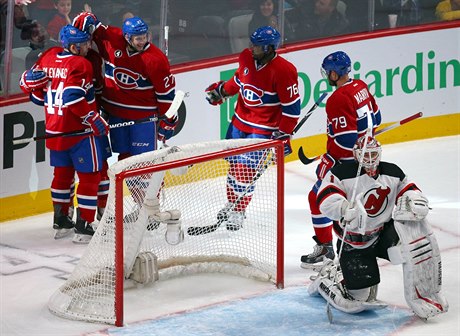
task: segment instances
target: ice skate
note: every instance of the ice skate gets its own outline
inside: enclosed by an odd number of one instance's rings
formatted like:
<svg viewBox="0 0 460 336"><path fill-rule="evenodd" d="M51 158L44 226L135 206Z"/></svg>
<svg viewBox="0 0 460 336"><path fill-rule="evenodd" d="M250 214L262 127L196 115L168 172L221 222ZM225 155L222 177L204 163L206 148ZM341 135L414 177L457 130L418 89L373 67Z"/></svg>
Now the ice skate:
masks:
<svg viewBox="0 0 460 336"><path fill-rule="evenodd" d="M54 239L61 239L66 237L70 235L72 232L74 228L75 224L68 216L64 215L61 215L54 218L53 229L55 230Z"/></svg>
<svg viewBox="0 0 460 336"><path fill-rule="evenodd" d="M322 262L326 259L330 259L333 260L335 256L334 250L333 249L332 242L326 243L324 244L320 243L316 236L313 236L313 238L317 244L315 245L312 253L305 255L301 256L301 267L307 269L313 268L315 264Z"/></svg>
<svg viewBox="0 0 460 336"><path fill-rule="evenodd" d="M94 230L90 223L82 219L78 219L74 229L75 233L75 235L73 239L73 242L77 244L88 244L94 234Z"/></svg>
<svg viewBox="0 0 460 336"><path fill-rule="evenodd" d="M243 222L246 217L244 211L240 211L242 212L232 210L233 206L233 203L228 203L224 208L219 211L217 215L217 219L221 224L225 224L228 231L237 231L243 227Z"/></svg>

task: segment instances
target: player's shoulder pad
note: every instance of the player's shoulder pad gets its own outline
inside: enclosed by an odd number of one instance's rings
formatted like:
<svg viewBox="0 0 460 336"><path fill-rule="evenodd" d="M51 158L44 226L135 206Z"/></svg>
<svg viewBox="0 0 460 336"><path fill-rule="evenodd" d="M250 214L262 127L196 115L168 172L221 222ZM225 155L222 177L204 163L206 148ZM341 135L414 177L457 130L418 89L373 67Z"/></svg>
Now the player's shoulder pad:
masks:
<svg viewBox="0 0 460 336"><path fill-rule="evenodd" d="M398 178L402 181L406 176L406 175L399 166L395 165L397 164L381 161L379 165L379 174L381 175L385 175L394 177Z"/></svg>
<svg viewBox="0 0 460 336"><path fill-rule="evenodd" d="M334 166L331 170L331 171L335 176L341 180L356 178L357 170L359 165L358 162L354 161L346 161L340 162ZM363 170L362 169L361 174L363 174Z"/></svg>

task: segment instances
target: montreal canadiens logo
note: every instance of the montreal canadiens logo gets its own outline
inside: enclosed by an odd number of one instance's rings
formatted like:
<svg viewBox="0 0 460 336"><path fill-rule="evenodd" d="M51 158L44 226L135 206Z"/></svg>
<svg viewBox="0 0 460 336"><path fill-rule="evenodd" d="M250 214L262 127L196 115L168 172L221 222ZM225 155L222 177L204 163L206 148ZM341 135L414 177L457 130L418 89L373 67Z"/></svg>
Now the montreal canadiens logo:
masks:
<svg viewBox="0 0 460 336"><path fill-rule="evenodd" d="M264 91L253 86L249 84L244 84L243 87L243 94L242 96L244 101L247 106L258 106L263 104L262 99L262 98Z"/></svg>
<svg viewBox="0 0 460 336"><path fill-rule="evenodd" d="M116 50L114 53L115 57L120 58L122 55L122 51L120 50Z"/></svg>
<svg viewBox="0 0 460 336"><path fill-rule="evenodd" d="M134 89L138 87L137 81L140 77L140 75L130 70L125 68L120 68L118 67L114 69L113 76L115 81L120 88L127 89Z"/></svg>
<svg viewBox="0 0 460 336"><path fill-rule="evenodd" d="M377 187L379 188L374 188L370 190L365 194L363 198L364 202L364 207L369 217L373 218L377 217L385 211L387 207L389 202L388 196L392 190L388 186L387 188Z"/></svg>

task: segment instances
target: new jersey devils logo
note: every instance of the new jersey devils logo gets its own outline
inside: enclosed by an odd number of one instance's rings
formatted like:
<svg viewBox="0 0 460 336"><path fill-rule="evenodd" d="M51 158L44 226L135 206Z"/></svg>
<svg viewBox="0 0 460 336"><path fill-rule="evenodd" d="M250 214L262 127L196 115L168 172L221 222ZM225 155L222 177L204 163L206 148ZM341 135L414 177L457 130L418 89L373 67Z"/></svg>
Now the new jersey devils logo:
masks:
<svg viewBox="0 0 460 336"><path fill-rule="evenodd" d="M114 79L117 84L120 88L127 89L134 89L138 87L137 81L140 77L140 75L128 69L118 67L114 69L113 74Z"/></svg>
<svg viewBox="0 0 460 336"><path fill-rule="evenodd" d="M383 213L387 207L389 202L388 197L391 191L390 187L384 188L380 187L369 190L364 196L365 201L364 206L369 217L376 217Z"/></svg>
<svg viewBox="0 0 460 336"><path fill-rule="evenodd" d="M257 88L249 84L244 84L242 89L243 93L242 96L244 101L246 105L251 106L258 106L262 104L263 103L261 98L262 98L264 91Z"/></svg>

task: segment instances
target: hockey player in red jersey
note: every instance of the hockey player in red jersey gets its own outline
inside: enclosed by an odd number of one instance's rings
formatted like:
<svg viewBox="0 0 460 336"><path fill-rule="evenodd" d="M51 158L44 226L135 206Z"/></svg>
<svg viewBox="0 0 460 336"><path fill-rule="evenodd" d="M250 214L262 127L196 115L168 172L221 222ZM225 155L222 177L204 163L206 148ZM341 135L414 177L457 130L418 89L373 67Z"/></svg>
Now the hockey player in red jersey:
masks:
<svg viewBox="0 0 460 336"><path fill-rule="evenodd" d="M334 220L333 228L338 238L337 246L339 257L339 267L327 259L321 270L309 288L309 294L319 294L337 309L349 313L357 313L364 310L384 308L386 305L376 299L377 289L380 279L377 257L389 260L393 264L402 264L403 270L405 300L418 317L425 319L447 311L449 306L441 291L442 278L440 253L436 239L426 218L429 211L428 200L417 187L396 164L381 161L381 146L375 138L366 135L358 139L354 149L354 160L344 162L333 167L324 177L317 195L318 206L323 214Z"/></svg>
<svg viewBox="0 0 460 336"><path fill-rule="evenodd" d="M104 60L105 70L105 84L102 94L102 107L109 116L109 124L114 124L157 116L162 117L167 111L175 96L175 77L171 74L169 60L159 49L150 42L150 33L147 25L140 17L133 17L125 20L122 28L102 25L94 15L87 12L82 12L73 21L74 26L84 31L91 32L100 54ZM119 153L119 160L156 149L157 138L161 141L167 140L174 135L174 130L178 123L177 116L169 119L162 119L159 123L159 129L157 134L156 123L142 123L126 127L112 129L110 136L113 151Z"/></svg>
<svg viewBox="0 0 460 336"><path fill-rule="evenodd" d="M353 160L353 147L357 139L364 135L368 127L368 118L370 118L374 129L381 124L381 116L379 108L374 98L363 81L348 77L351 70L351 61L348 55L342 51L337 51L326 56L323 61L321 71L324 78L336 89L326 102L327 126L327 153L322 155L316 171L317 181L310 192L308 198L315 234L313 238L316 244L312 253L301 256L301 267L307 268L316 263L322 261L324 257L334 259L334 252L332 246L332 221L321 213L317 205L317 192L326 173L334 166L339 163Z"/></svg>
<svg viewBox="0 0 460 336"><path fill-rule="evenodd" d="M63 132L74 131L90 126L92 132L84 135L69 137L54 137L46 140L46 145L50 152L50 161L54 169L54 176L51 186L51 191L54 209L54 222L53 227L56 231L55 238L61 238L67 235L74 229L75 233L74 242L79 243L87 243L95 232L90 224L94 221L97 203L97 194L103 160L103 151L99 137L108 133L109 128L107 124L97 111L95 101L93 83L93 71L90 62L85 57L90 47L90 35L77 29L70 25L62 27L60 34L60 39L64 49L56 47L47 50L39 59L31 70L25 71L21 79L20 85L23 91L30 93L31 100L38 105L45 105L46 134L58 134ZM75 224L68 215L69 211L71 188L76 170L79 180L77 198L80 212Z"/></svg>
<svg viewBox="0 0 460 336"><path fill-rule="evenodd" d="M281 39L279 32L270 26L265 26L257 29L250 37L251 47L242 51L239 57L239 66L232 79L225 82L221 81L210 85L206 90L208 102L213 105L219 105L227 98L239 93L235 113L229 126L226 139L247 138L253 138L282 139L285 144L285 156L292 152L290 145L290 136L297 122L300 112L300 102L297 71L294 65L277 54L276 50L279 46ZM228 230L237 230L241 227L245 217L245 210L250 201L254 190L254 185L247 191L246 187L252 180L259 168L260 162L264 157L261 153L255 160L244 156L233 157L230 161L230 167L227 179L227 194L228 204L218 213L218 219L225 218L225 223ZM243 190L245 195L235 204Z"/></svg>
<svg viewBox="0 0 460 336"><path fill-rule="evenodd" d="M139 17L126 18L121 29L117 27L102 25L94 15L87 12L82 12L74 19L73 25L78 28L91 33L101 55L104 60L105 82L101 98L103 111L109 115L108 122L112 125L134 120L144 119L157 116L161 119L158 124L154 122L141 123L126 127L111 129L110 136L112 151L119 153L118 160L157 149L157 140L164 142L173 136L178 122L177 116L170 118L164 117L175 96L175 77L171 74L169 60L157 47L150 42L150 34L148 25ZM137 190L130 190L135 202L139 204L143 201L144 191ZM138 216L138 211L124 217L126 221L135 221ZM150 219L149 229L156 228L159 224Z"/></svg>

